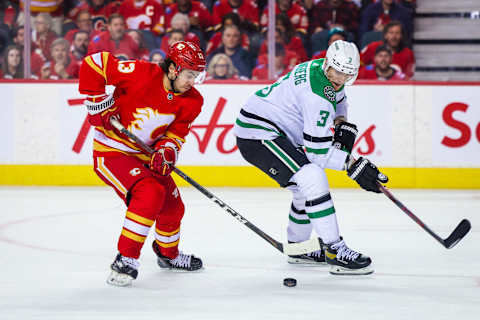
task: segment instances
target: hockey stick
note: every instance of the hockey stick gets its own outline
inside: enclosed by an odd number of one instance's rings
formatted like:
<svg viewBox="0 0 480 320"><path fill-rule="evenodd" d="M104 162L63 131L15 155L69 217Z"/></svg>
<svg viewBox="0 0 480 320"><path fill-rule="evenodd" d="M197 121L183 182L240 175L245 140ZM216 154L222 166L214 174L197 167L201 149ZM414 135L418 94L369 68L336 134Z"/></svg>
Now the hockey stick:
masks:
<svg viewBox="0 0 480 320"><path fill-rule="evenodd" d="M173 168L174 172L223 209L230 214L236 219L258 235L269 243L279 251L287 255L298 255L313 252L321 249L321 244L319 238L313 238L304 242L294 243L282 243L276 240L261 230L241 215L227 204L191 178L175 166ZM149 155L153 154L155 151L138 137L125 128L118 120L112 117L110 121L113 127L135 142L143 151Z"/></svg>
<svg viewBox="0 0 480 320"><path fill-rule="evenodd" d="M446 248L449 249L453 247L468 233L471 228L471 225L468 219L463 219L459 224L447 238L443 239L439 236L426 225L414 214L396 198L393 195L388 189L378 182L379 187L381 191L405 213L421 227Z"/></svg>

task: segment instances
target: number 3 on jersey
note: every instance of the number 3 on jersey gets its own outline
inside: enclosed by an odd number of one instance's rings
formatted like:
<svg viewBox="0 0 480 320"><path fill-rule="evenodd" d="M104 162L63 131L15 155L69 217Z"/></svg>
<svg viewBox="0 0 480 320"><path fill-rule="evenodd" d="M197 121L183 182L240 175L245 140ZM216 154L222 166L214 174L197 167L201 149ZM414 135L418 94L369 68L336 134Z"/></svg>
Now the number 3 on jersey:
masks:
<svg viewBox="0 0 480 320"><path fill-rule="evenodd" d="M328 118L330 114L330 112L322 110L321 112L320 110L320 117L318 121L317 122L317 126L322 127L324 127Z"/></svg>

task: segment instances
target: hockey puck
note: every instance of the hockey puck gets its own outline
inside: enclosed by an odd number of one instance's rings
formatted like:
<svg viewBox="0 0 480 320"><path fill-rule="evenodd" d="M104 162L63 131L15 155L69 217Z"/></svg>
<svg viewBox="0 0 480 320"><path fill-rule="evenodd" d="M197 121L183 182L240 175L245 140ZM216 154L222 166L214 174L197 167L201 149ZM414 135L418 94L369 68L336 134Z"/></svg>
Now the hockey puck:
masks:
<svg viewBox="0 0 480 320"><path fill-rule="evenodd" d="M283 284L288 287L295 287L297 284L297 280L293 278L286 278L283 280Z"/></svg>

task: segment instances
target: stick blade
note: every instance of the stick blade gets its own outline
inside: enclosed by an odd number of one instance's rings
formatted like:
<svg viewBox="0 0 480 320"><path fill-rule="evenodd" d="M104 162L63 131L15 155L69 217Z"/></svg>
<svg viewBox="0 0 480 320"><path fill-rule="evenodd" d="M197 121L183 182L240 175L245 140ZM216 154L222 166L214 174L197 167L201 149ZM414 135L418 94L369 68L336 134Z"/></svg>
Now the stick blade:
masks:
<svg viewBox="0 0 480 320"><path fill-rule="evenodd" d="M452 248L470 231L471 227L471 223L467 219L463 219L447 239L444 240L444 244L447 249L451 249Z"/></svg>
<svg viewBox="0 0 480 320"><path fill-rule="evenodd" d="M321 244L319 239L317 238L313 238L311 239L303 242L295 243L287 243L283 244L283 253L287 255L297 255L304 254L316 251L321 249Z"/></svg>

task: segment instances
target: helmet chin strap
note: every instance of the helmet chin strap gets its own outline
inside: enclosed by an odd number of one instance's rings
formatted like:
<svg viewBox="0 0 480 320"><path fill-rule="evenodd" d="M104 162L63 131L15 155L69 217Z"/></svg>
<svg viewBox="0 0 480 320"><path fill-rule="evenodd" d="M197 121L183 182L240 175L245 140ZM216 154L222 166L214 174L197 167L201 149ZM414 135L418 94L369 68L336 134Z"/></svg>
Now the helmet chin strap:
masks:
<svg viewBox="0 0 480 320"><path fill-rule="evenodd" d="M174 83L177 78L178 78L178 74L176 74L174 79L172 80L170 77L170 75L167 76L170 82L173 93L178 93L180 92L176 90L175 85Z"/></svg>

